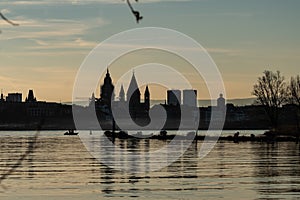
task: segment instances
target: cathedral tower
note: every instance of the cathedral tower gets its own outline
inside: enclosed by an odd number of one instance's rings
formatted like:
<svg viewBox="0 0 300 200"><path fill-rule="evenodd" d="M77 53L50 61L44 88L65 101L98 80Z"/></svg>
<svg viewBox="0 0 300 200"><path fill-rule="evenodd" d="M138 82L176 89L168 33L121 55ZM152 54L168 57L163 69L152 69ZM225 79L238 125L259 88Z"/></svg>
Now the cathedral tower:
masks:
<svg viewBox="0 0 300 200"><path fill-rule="evenodd" d="M115 97L114 96L114 85L112 84L112 80L110 76L109 70L107 68L107 71L106 76L104 80L104 84L101 87L100 96L102 104L103 103L109 106L110 108L111 104L111 101L113 101Z"/></svg>
<svg viewBox="0 0 300 200"><path fill-rule="evenodd" d="M149 111L150 107L150 94L149 89L147 84L144 95L144 98L145 110Z"/></svg>
<svg viewBox="0 0 300 200"><path fill-rule="evenodd" d="M132 77L127 93L127 102L129 106L129 112L134 119L137 117L137 114L140 110L140 96L141 94L139 89L138 86L135 76L134 72L132 76Z"/></svg>
<svg viewBox="0 0 300 200"><path fill-rule="evenodd" d="M125 94L123 85L121 85L121 87L119 95L119 101L121 102L125 102Z"/></svg>
<svg viewBox="0 0 300 200"><path fill-rule="evenodd" d="M139 104L140 102L140 96L141 94L139 89L138 86L135 76L135 75L133 72L132 78L130 84L128 88L127 95L126 94L127 98L127 102L132 102L136 104Z"/></svg>

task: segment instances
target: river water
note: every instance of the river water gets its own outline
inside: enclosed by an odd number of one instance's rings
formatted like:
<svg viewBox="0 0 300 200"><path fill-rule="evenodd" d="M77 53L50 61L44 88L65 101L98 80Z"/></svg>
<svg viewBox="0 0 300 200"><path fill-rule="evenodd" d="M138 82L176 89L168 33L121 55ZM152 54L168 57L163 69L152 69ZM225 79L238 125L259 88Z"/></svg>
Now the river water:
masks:
<svg viewBox="0 0 300 200"><path fill-rule="evenodd" d="M35 132L0 132L0 176L2 177L0 185L0 199L93 199L198 199L300 199L300 150L299 145L291 142L285 142L270 144L255 142L244 142L236 144L231 142L218 142L214 149L203 159L198 159L198 153L201 147L201 142L193 143L183 156L169 166L158 171L135 174L112 169L98 162L86 149L79 136L63 136L63 131L41 132L36 139ZM116 140L115 145L122 145L124 149L144 152L165 145L166 141L144 139L139 141L125 140ZM142 165L141 160L136 160L136 166ZM244 134L254 133L245 131Z"/></svg>

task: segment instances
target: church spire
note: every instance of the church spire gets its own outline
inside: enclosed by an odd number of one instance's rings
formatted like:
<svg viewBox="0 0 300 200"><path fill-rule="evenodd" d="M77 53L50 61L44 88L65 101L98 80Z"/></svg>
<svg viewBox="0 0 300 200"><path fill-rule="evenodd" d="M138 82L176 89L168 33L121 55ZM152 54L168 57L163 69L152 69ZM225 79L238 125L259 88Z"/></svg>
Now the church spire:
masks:
<svg viewBox="0 0 300 200"><path fill-rule="evenodd" d="M114 100L114 86L112 82L112 80L108 69L107 67L107 72L105 77L104 80L104 84L101 86L100 91L100 95L101 101L105 104L110 106L112 101Z"/></svg>
<svg viewBox="0 0 300 200"><path fill-rule="evenodd" d="M144 96L145 109L149 111L150 107L150 94L149 89L147 84L145 91Z"/></svg>
<svg viewBox="0 0 300 200"><path fill-rule="evenodd" d="M3 91L1 88L1 97L0 102L4 102L4 98Z"/></svg>
<svg viewBox="0 0 300 200"><path fill-rule="evenodd" d="M150 95L149 89L147 84L145 91L145 95Z"/></svg>
<svg viewBox="0 0 300 200"><path fill-rule="evenodd" d="M34 95L34 94L33 90L29 90L28 96L27 97L25 101L28 102L36 102L37 101Z"/></svg>
<svg viewBox="0 0 300 200"><path fill-rule="evenodd" d="M113 83L112 82L112 80L110 76L109 70L107 67L107 71L106 76L104 80L104 83L109 84Z"/></svg>
<svg viewBox="0 0 300 200"><path fill-rule="evenodd" d="M122 83L119 95L119 100L120 102L124 102L125 100L125 93L124 88Z"/></svg>
<svg viewBox="0 0 300 200"><path fill-rule="evenodd" d="M140 94L141 94L135 77L134 70L133 73L132 78L127 91L127 101L129 101L133 94L135 93L136 98L138 96L140 100Z"/></svg>

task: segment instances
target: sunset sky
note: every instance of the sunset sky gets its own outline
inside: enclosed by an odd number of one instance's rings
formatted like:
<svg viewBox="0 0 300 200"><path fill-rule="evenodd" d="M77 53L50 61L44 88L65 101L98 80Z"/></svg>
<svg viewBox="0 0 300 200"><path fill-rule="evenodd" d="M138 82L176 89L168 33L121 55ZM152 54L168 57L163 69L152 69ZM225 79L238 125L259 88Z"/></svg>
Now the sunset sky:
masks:
<svg viewBox="0 0 300 200"><path fill-rule="evenodd" d="M13 27L3 21L0 21L0 74L0 87L6 94L10 92L22 92L24 97L29 89L34 89L38 100L57 101L70 101L72 97L73 84L78 69L86 56L98 44L112 35L134 28L149 27L162 27L176 30L189 36L201 44L210 54L219 68L224 80L228 98L242 98L251 97L252 86L265 69L272 70L280 70L287 79L291 76L299 74L300 52L300 0L140 0L138 4L133 1L133 6L143 14L144 18L139 25L135 21L126 4L123 0L7 0L0 0L0 9L8 18L20 24L20 27ZM123 67L122 62L111 68L112 77L120 77L118 67ZM152 91L152 98L159 99L165 98L161 91L154 89ZM208 99L207 93L199 92L198 99ZM196 84L195 88L201 91L201 85ZM181 71L186 72L183 64Z"/></svg>

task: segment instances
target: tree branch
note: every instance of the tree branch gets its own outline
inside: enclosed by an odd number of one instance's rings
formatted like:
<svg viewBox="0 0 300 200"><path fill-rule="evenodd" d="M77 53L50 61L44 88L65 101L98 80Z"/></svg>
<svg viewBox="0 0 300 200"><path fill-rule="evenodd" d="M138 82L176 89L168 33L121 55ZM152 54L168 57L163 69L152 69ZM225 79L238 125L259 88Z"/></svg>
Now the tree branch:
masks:
<svg viewBox="0 0 300 200"><path fill-rule="evenodd" d="M140 12L135 10L134 9L129 0L126 0L129 7L133 15L135 16L137 23L139 23L139 21L143 19L143 16L141 16ZM137 2L138 2L138 0L134 0Z"/></svg>

